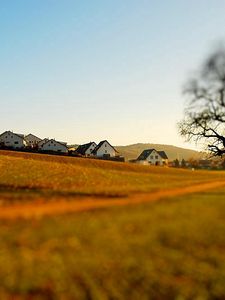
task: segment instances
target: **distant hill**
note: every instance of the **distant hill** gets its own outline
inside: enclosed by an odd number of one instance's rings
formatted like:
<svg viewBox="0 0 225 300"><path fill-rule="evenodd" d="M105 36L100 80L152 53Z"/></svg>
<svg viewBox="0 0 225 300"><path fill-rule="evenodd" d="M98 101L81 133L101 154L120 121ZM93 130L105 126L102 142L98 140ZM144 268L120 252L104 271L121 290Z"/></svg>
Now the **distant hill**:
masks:
<svg viewBox="0 0 225 300"><path fill-rule="evenodd" d="M197 158L201 158L205 155L201 152L200 152L193 150L183 148L170 145L157 144L141 143L137 143L139 144L135 144L124 146L116 146L117 151L118 150L120 154L126 158L126 160L135 159L138 157L143 150L153 148L159 151L161 150L165 151L169 159L169 160L173 160L177 158L181 160L182 159L188 160L188 159L192 158L199 159Z"/></svg>

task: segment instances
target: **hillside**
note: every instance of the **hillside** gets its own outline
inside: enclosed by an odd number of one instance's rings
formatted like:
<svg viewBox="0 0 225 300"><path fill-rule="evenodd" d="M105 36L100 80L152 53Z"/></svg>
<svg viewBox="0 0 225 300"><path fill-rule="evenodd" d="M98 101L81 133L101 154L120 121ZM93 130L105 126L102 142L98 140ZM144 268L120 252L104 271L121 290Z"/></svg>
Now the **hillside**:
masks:
<svg viewBox="0 0 225 300"><path fill-rule="evenodd" d="M116 148L119 152L120 154L126 158L126 160L132 159L136 159L143 150L153 148L157 150L164 150L167 154L169 158L169 160L173 160L177 158L179 159L183 159L187 160L191 158L199 158L203 156L203 153L192 150L174 146L170 145L157 144L143 143L136 143L138 144L134 144L125 146L116 146Z"/></svg>
<svg viewBox="0 0 225 300"><path fill-rule="evenodd" d="M0 150L0 197L2 203L9 201L31 201L39 198L43 200L69 198L85 196L106 197L124 196L134 192L150 192L153 190L160 190L175 185L173 187L184 186L190 181L194 182L193 174L185 170L173 169L166 168L164 169L152 167L139 166L134 164L104 161L93 159L89 159L33 153L26 153L14 151L8 151ZM208 181L208 173L202 174L196 177L197 182L205 176ZM174 180L172 183L170 174ZM163 186L160 182L163 181Z"/></svg>
<svg viewBox="0 0 225 300"><path fill-rule="evenodd" d="M120 300L155 299L224 299L224 283L223 279L225 267L224 241L225 221L224 172L189 170L151 166L144 166L128 163L119 163L91 159L0 150L0 241L1 245L0 258L1 267L0 272L1 283L0 290L0 299L116 299Z"/></svg>

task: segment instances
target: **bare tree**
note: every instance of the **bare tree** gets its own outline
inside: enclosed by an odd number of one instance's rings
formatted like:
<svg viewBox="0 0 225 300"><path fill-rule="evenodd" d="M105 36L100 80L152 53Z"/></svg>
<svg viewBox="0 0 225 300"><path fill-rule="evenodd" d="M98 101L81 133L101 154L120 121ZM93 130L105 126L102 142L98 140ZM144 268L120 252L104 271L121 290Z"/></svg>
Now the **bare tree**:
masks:
<svg viewBox="0 0 225 300"><path fill-rule="evenodd" d="M179 124L179 130L181 135L185 137L187 141L193 140L198 143L203 141L211 154L215 156L222 156L225 152L225 48L221 47L214 52L206 61L200 70L193 79L190 79L185 86L184 93L187 97L188 103L185 113L185 117Z"/></svg>

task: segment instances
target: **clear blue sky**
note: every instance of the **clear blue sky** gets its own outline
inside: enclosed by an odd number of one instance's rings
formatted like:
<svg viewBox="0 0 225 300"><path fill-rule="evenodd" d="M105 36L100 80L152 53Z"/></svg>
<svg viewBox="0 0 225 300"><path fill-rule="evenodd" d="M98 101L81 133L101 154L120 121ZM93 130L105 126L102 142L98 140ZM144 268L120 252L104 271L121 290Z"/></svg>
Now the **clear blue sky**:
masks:
<svg viewBox="0 0 225 300"><path fill-rule="evenodd" d="M71 143L82 143L94 140L108 139L113 145L147 142L171 144L189 147L194 145L184 144L177 132L176 124L182 117L184 101L181 95L182 86L191 71L197 67L216 43L225 37L225 0L172 0L168 1L146 0L19 0L9 1L5 0L0 2L0 36L1 40L0 55L0 131L11 130L22 133L33 133L41 137L51 137Z"/></svg>

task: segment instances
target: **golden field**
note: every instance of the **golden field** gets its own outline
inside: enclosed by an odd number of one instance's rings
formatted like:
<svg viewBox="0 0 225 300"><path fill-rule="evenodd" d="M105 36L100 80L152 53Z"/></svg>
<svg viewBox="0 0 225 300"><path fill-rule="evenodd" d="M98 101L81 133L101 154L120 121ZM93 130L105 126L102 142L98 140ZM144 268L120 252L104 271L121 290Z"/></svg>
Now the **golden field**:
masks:
<svg viewBox="0 0 225 300"><path fill-rule="evenodd" d="M0 225L1 239L0 262L0 275L1 279L0 292L0 299L225 299L225 186L225 172L197 171L141 166L125 163L108 162L89 159L0 151Z"/></svg>

